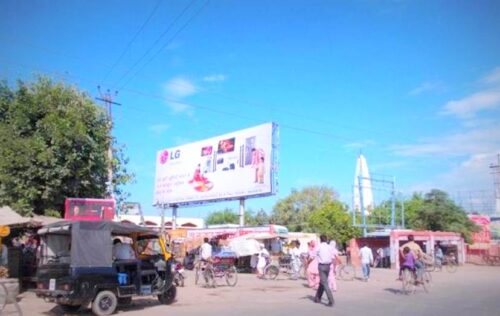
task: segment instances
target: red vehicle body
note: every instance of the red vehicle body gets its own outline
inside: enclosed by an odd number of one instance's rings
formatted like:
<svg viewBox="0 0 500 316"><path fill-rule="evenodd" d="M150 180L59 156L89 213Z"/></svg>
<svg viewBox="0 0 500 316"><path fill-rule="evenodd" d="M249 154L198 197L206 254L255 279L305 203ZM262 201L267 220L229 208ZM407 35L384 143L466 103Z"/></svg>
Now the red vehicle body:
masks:
<svg viewBox="0 0 500 316"><path fill-rule="evenodd" d="M65 211L64 218L68 220L87 220L92 221L113 220L115 213L115 200L111 199L104 199L82 198L65 198Z"/></svg>

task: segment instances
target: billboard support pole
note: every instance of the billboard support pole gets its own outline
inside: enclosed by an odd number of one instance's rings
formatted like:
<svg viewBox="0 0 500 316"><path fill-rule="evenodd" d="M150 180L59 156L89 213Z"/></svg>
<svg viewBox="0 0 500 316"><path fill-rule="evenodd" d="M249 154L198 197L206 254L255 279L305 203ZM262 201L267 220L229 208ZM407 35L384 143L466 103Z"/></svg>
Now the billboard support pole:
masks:
<svg viewBox="0 0 500 316"><path fill-rule="evenodd" d="M240 199L239 216L239 226L242 227L243 227L245 223L244 223L245 205L245 199L243 198Z"/></svg>
<svg viewBox="0 0 500 316"><path fill-rule="evenodd" d="M164 235L165 229L165 217L164 215L165 211L165 207L162 205L160 205L161 211L161 222L160 231L162 236Z"/></svg>
<svg viewBox="0 0 500 316"><path fill-rule="evenodd" d="M176 205L174 205L172 209L172 230L175 230L177 227L177 210L178 206Z"/></svg>

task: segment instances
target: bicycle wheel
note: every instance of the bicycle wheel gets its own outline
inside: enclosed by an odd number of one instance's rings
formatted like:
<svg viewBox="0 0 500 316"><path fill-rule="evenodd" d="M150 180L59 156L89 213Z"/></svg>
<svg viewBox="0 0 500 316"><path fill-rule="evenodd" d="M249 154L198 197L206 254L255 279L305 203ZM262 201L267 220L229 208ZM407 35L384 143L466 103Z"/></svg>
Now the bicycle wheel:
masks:
<svg viewBox="0 0 500 316"><path fill-rule="evenodd" d="M353 266L351 265L345 265L341 267L339 271L340 271L340 276L342 280L346 281L350 281L354 280L355 276L355 270Z"/></svg>
<svg viewBox="0 0 500 316"><path fill-rule="evenodd" d="M404 269L402 275L402 292L407 295L413 293L415 284L414 275L413 271L412 271L408 269Z"/></svg>
<svg viewBox="0 0 500 316"><path fill-rule="evenodd" d="M424 263L425 271L430 272L434 272L436 268L436 266L435 262L431 263Z"/></svg>
<svg viewBox="0 0 500 316"><path fill-rule="evenodd" d="M448 261L446 265L446 268L447 272L452 273L456 272L458 267L456 264L456 263Z"/></svg>
<svg viewBox="0 0 500 316"><path fill-rule="evenodd" d="M226 283L230 286L234 287L237 283L238 277L236 268L233 266L229 268L225 271L225 273Z"/></svg>
<svg viewBox="0 0 500 316"><path fill-rule="evenodd" d="M204 272L205 284L208 287L216 287L215 275L214 270L210 267L206 267Z"/></svg>
<svg viewBox="0 0 500 316"><path fill-rule="evenodd" d="M278 267L275 265L268 265L264 270L264 278L274 280L278 276L279 272L279 267Z"/></svg>
<svg viewBox="0 0 500 316"><path fill-rule="evenodd" d="M430 272L426 271L424 271L422 277L421 283L424 290L427 294L429 292L429 288L431 284L432 278Z"/></svg>
<svg viewBox="0 0 500 316"><path fill-rule="evenodd" d="M199 266L196 266L195 269L195 285L197 285L198 284L201 273L201 270Z"/></svg>

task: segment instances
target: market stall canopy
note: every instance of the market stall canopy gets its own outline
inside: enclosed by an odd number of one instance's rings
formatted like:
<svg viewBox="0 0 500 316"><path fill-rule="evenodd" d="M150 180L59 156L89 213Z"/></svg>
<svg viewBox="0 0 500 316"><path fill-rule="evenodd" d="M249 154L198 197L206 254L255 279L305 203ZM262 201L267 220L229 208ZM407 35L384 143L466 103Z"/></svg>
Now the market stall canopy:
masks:
<svg viewBox="0 0 500 316"><path fill-rule="evenodd" d="M238 237L231 240L229 244L229 248L235 253L237 257L248 256L256 254L260 252L260 244L257 240L244 238L246 236L241 236L243 237Z"/></svg>
<svg viewBox="0 0 500 316"><path fill-rule="evenodd" d="M7 226L16 225L21 225L30 222L30 218L27 218L23 217L11 209L11 208L7 206L4 206L0 207L0 226L3 225Z"/></svg>
<svg viewBox="0 0 500 316"><path fill-rule="evenodd" d="M249 239L252 239L261 240L278 238L283 236L274 233L264 232L259 232L255 233L250 233L243 235L237 238Z"/></svg>

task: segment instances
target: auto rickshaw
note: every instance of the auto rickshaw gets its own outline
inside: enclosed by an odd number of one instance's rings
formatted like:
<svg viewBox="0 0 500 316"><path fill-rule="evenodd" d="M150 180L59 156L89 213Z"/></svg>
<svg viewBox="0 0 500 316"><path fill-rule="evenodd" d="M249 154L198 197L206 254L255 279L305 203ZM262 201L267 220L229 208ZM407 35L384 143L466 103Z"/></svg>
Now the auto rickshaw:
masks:
<svg viewBox="0 0 500 316"><path fill-rule="evenodd" d="M150 229L132 224L107 221L64 221L45 226L38 231L41 238L40 258L37 273L37 296L56 303L66 312L74 312L90 305L94 315L109 315L115 312L118 304L129 304L134 296L156 296L162 304L170 304L175 300L176 291L171 270L172 256L167 250L163 236ZM114 238L130 239L137 259L123 260L114 260L112 252Z"/></svg>

